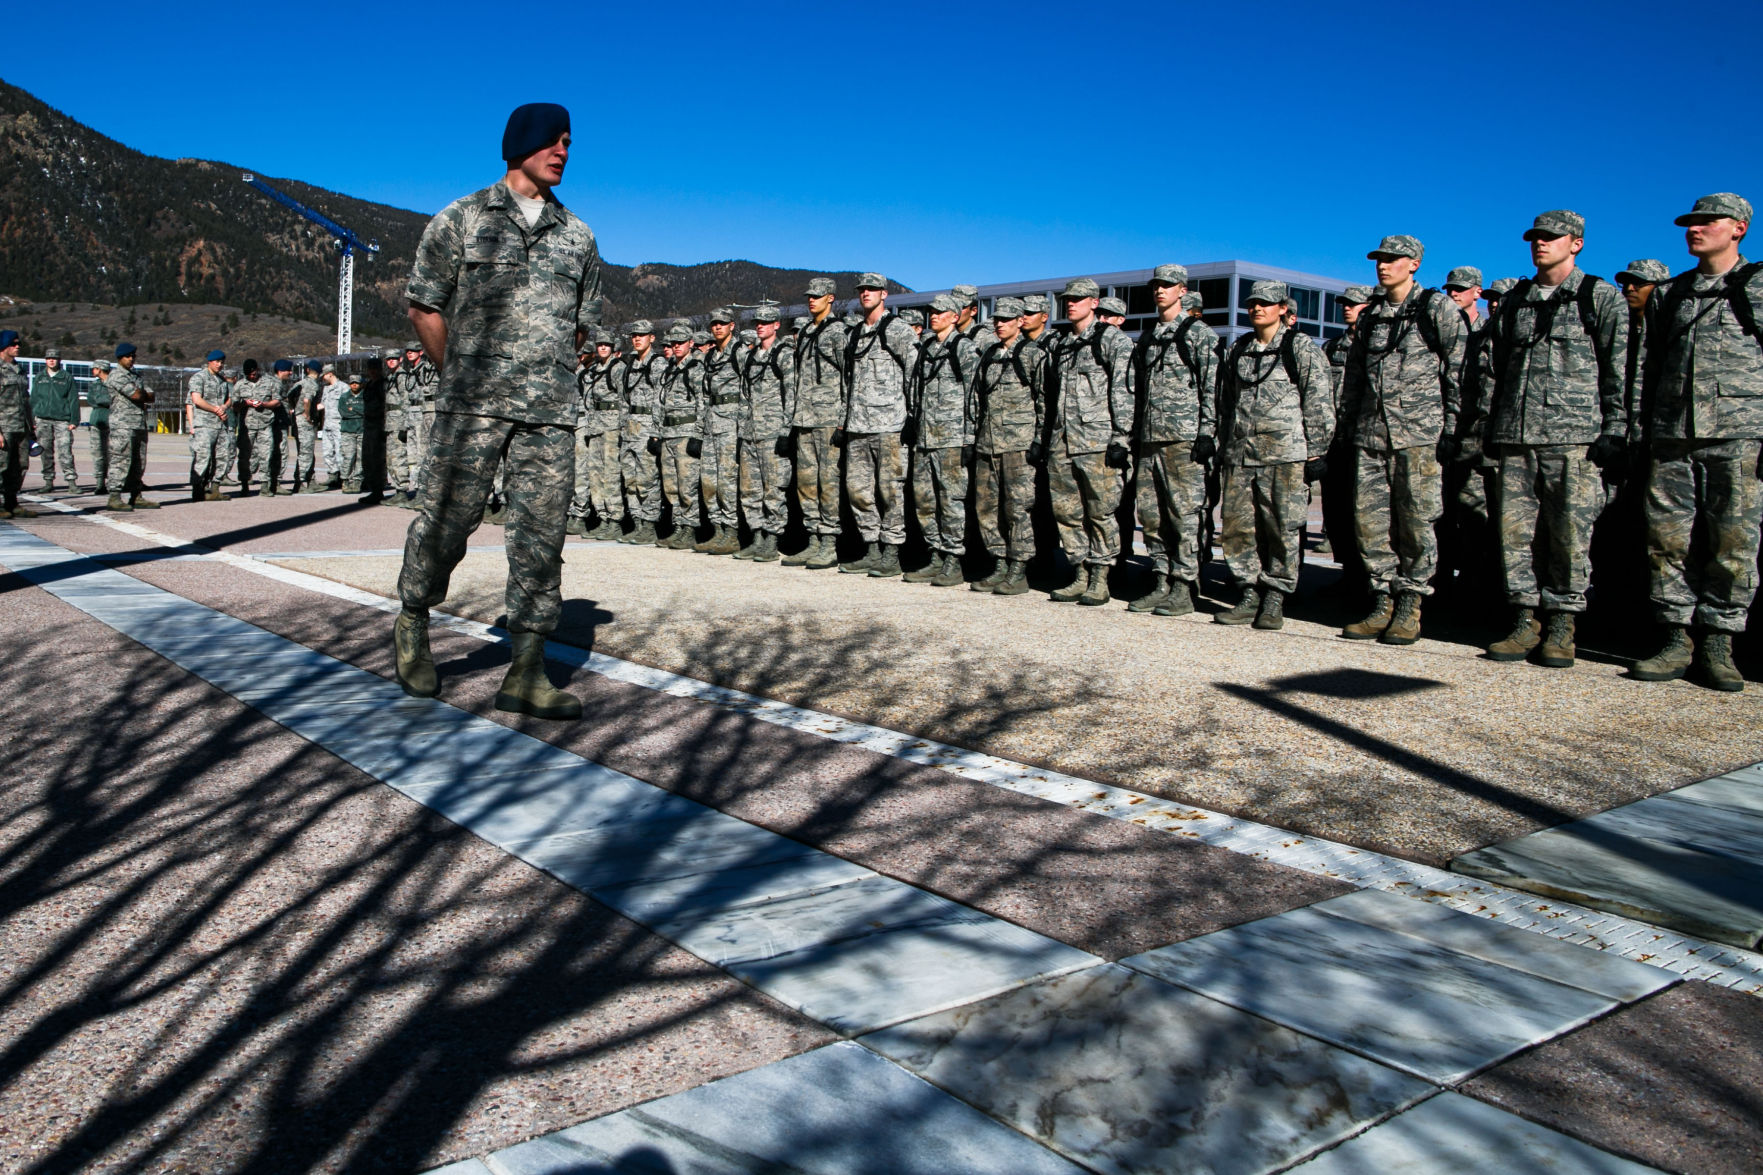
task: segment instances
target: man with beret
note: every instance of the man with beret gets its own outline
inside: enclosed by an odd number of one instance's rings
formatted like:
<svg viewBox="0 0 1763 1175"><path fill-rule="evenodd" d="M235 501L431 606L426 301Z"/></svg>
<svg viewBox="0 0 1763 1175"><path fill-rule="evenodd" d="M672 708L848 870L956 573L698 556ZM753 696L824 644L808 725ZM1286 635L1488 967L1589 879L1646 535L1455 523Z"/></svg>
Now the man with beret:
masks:
<svg viewBox="0 0 1763 1175"><path fill-rule="evenodd" d="M221 460L224 454L222 435L230 426L231 387L220 375L226 357L223 350L216 349L207 353L203 367L191 376L188 387L188 401L191 412L191 501L221 500L223 496L216 481L222 471Z"/></svg>
<svg viewBox="0 0 1763 1175"><path fill-rule="evenodd" d="M136 362L136 346L129 342L119 342L115 348L116 365L105 382L111 398L110 443L106 486L108 490L107 510L159 509L159 504L145 497L143 477L147 438L147 413L155 394L133 370Z"/></svg>
<svg viewBox="0 0 1763 1175"><path fill-rule="evenodd" d="M553 687L544 670L544 640L561 615L561 553L573 476L576 357L588 331L600 324L601 264L593 232L555 199L552 189L562 178L571 145L568 111L552 103L519 106L510 116L503 139L504 178L443 208L425 229L413 263L407 295L417 336L441 373L420 510L408 533L399 587L403 608L394 631L398 674L408 693L433 697L439 686L428 644L428 610L446 599L448 579L481 519L495 464L505 457L510 505L506 550L509 568L505 605L514 658L494 700L498 709L552 719L580 717L580 700Z"/></svg>
<svg viewBox="0 0 1763 1175"><path fill-rule="evenodd" d="M910 377L917 364L919 342L914 333L886 309L887 280L879 273L866 273L857 280L862 318L849 334L844 360L850 388L842 431L846 454L846 491L865 551L856 559L839 565L841 573L866 574L880 578L900 575L899 548L905 540L903 491L905 472L900 432L906 426Z"/></svg>
<svg viewBox="0 0 1763 1175"><path fill-rule="evenodd" d="M598 327L588 339L594 351L585 357L578 375L578 393L574 488L568 532L607 542L622 536L623 489L620 471L621 438L625 425L621 373L622 361L615 351L613 334ZM590 510L596 515L596 526L590 531L586 526Z"/></svg>
<svg viewBox="0 0 1763 1175"><path fill-rule="evenodd" d="M325 389L321 376L324 366L319 360L310 359L305 362L302 377L296 385L294 391L293 423L298 447L294 462L294 480L297 492L310 493L322 492L322 487L314 482L318 428L313 413L321 412Z"/></svg>
<svg viewBox="0 0 1763 1175"><path fill-rule="evenodd" d="M1121 550L1118 511L1135 428L1135 398L1132 342L1122 331L1097 319L1100 288L1092 279L1079 278L1069 281L1062 295L1070 328L1054 346L1048 386L1050 426L1047 465L1052 509L1064 552L1075 573L1071 584L1052 593L1051 600L1099 607L1110 599L1106 575Z"/></svg>
<svg viewBox="0 0 1763 1175"><path fill-rule="evenodd" d="M786 408L793 398L797 368L793 344L779 338L781 315L776 305L764 304L754 312L756 341L743 358L739 428L739 482L742 512L752 537L749 544L736 552L734 558L768 563L779 559L778 542L787 522L786 488L789 478L790 431Z"/></svg>
<svg viewBox="0 0 1763 1175"><path fill-rule="evenodd" d="M634 527L629 534L611 536L621 543L632 544L655 544L662 500L659 464L660 449L658 408L666 362L663 354L656 353L654 326L648 319L639 319L629 326L631 349L618 372L625 423L621 441L621 471L626 505Z"/></svg>
<svg viewBox="0 0 1763 1175"><path fill-rule="evenodd" d="M45 490L53 490L58 465L62 472L66 490L76 491L80 488L73 458L73 434L79 422L79 394L73 376L63 367L58 349L44 351L45 370L32 381L30 403L37 426L37 434L41 449L41 468Z"/></svg>
<svg viewBox="0 0 1763 1175"><path fill-rule="evenodd" d="M1150 284L1158 315L1157 323L1141 334L1133 351L1138 408L1137 513L1153 568L1152 589L1129 603L1129 611L1173 616L1191 613L1200 567L1198 544L1206 496L1206 469L1216 452L1215 384L1217 375L1217 335L1207 324L1181 310L1188 293L1188 273L1182 265L1157 265Z"/></svg>
<svg viewBox="0 0 1763 1175"><path fill-rule="evenodd" d="M666 365L662 373L657 409L655 450L660 460L662 495L670 510L672 529L669 537L655 544L665 549L688 550L694 546L699 522L701 482L700 475L704 405L704 367L692 330L684 322L677 322L664 334Z"/></svg>
<svg viewBox="0 0 1763 1175"><path fill-rule="evenodd" d="M817 570L829 568L837 563L837 542L841 527L843 485L840 448L833 443L846 415L848 394L844 358L850 330L834 312L836 286L830 277L811 278L805 290L810 319L801 329L795 349L796 373L792 399L786 407L795 438L794 454L797 495L809 541L805 549L782 559L783 564Z"/></svg>
<svg viewBox="0 0 1763 1175"><path fill-rule="evenodd" d="M1006 595L1027 593L1026 566L1036 550L1032 516L1035 499L1035 469L1043 459L1045 353L1022 336L1025 307L1021 299L1004 297L997 299L991 324L996 340L982 354L974 381L976 513L982 542L994 562L990 573L970 585L971 590Z"/></svg>
<svg viewBox="0 0 1763 1175"><path fill-rule="evenodd" d="M1649 344L1640 409L1651 447L1645 501L1652 602L1667 635L1660 652L1636 664L1631 675L1642 681L1682 678L1694 661L1703 684L1721 691L1740 691L1745 683L1732 661L1732 637L1744 630L1757 585L1760 523L1763 519L1763 471L1758 468L1763 442L1763 336L1758 333L1763 300L1763 263L1749 262L1740 250L1754 212L1749 201L1734 193L1715 193L1698 199L1691 211L1677 218L1697 267L1658 285L1654 294L1657 337Z"/></svg>
<svg viewBox="0 0 1763 1175"><path fill-rule="evenodd" d="M703 377L703 425L700 470L700 495L713 533L692 549L711 555L731 555L739 551L739 475L738 454L739 416L742 397L741 375L747 352L737 337L738 314L732 307L717 307L711 314L710 334L713 344L701 354Z"/></svg>
<svg viewBox="0 0 1763 1175"><path fill-rule="evenodd" d="M92 463L94 483L92 492L102 492L105 486L108 468L108 451L110 431L110 394L105 382L111 368L109 360L102 358L91 360L92 382L86 394L88 406L88 450Z"/></svg>
<svg viewBox="0 0 1763 1175"><path fill-rule="evenodd" d="M1519 661L1531 656L1542 666L1564 668L1574 664L1576 617L1585 610L1592 528L1606 501L1605 480L1619 481L1627 471L1629 426L1624 387L1628 325L1627 306L1614 287L1584 273L1576 264L1584 242L1584 219L1570 210L1555 210L1539 214L1525 234L1537 274L1518 283L1490 321L1487 362L1481 365L1476 401L1487 406L1486 440L1498 464L1497 512L1501 570L1514 623L1510 634L1487 647L1492 661Z"/></svg>
<svg viewBox="0 0 1763 1175"><path fill-rule="evenodd" d="M965 547L969 465L973 449L976 419L973 385L979 364L979 353L973 342L956 328L961 308L959 298L941 293L930 303L929 330L920 340L917 361L908 384L908 411L902 438L909 450L911 490L917 522L931 552L928 565L903 577L908 582L927 582L934 586L953 586L964 582L960 559Z"/></svg>
<svg viewBox="0 0 1763 1175"><path fill-rule="evenodd" d="M265 496L275 496L276 487L273 475L279 464L279 428L282 403L282 388L279 380L263 378L258 361L247 357L242 366L242 381L234 387L235 406L242 414L246 444L239 463L241 490L247 493L252 482L257 482Z"/></svg>
<svg viewBox="0 0 1763 1175"><path fill-rule="evenodd" d="M1355 507L1357 536L1375 597L1367 617L1341 630L1347 639L1377 639L1386 644L1407 645L1419 640L1422 602L1437 568L1437 543L1433 528L1442 513L1442 460L1454 459L1467 334L1461 313L1446 295L1421 287L1414 277L1425 253L1421 242L1409 235L1391 235L1366 255L1375 262L1379 288L1357 323L1344 374L1341 419L1355 446Z"/></svg>
<svg viewBox="0 0 1763 1175"><path fill-rule="evenodd" d="M12 518L20 515L18 496L29 460L29 429L27 415L29 404L28 379L16 361L19 350L20 336L14 329L0 330L0 517Z"/></svg>

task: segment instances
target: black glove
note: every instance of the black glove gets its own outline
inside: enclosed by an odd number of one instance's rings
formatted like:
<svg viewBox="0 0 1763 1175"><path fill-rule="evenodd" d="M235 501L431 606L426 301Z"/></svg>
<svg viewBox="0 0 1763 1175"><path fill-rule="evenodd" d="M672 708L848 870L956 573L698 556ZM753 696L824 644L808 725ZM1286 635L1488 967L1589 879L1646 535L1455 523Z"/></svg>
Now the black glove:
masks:
<svg viewBox="0 0 1763 1175"><path fill-rule="evenodd" d="M907 420L903 425L900 434L900 441L903 447L910 447L915 443L917 436L917 424L911 420Z"/></svg>
<svg viewBox="0 0 1763 1175"><path fill-rule="evenodd" d="M687 448L688 456L694 459L701 458L703 449L703 444L700 438L694 437L688 439Z"/></svg>
<svg viewBox="0 0 1763 1175"><path fill-rule="evenodd" d="M961 445L961 462L966 465L972 465L974 458L974 446L970 444Z"/></svg>
<svg viewBox="0 0 1763 1175"><path fill-rule="evenodd" d="M1203 463L1209 461L1216 455L1217 449L1215 439L1211 436L1202 434L1196 438L1191 451L1191 460L1198 463Z"/></svg>
<svg viewBox="0 0 1763 1175"><path fill-rule="evenodd" d="M1436 447L1436 455L1439 462L1444 465L1449 465L1456 461L1461 451L1461 442L1457 437L1450 435L1440 437Z"/></svg>
<svg viewBox="0 0 1763 1175"><path fill-rule="evenodd" d="M1304 464L1304 478L1307 483L1318 482L1326 476L1328 468L1328 462L1326 456L1320 456L1307 459Z"/></svg>
<svg viewBox="0 0 1763 1175"><path fill-rule="evenodd" d="M848 439L845 428L839 427L834 429L830 439L832 445L836 448L844 448Z"/></svg>
<svg viewBox="0 0 1763 1175"><path fill-rule="evenodd" d="M1601 435L1593 442L1588 451L1588 460L1600 469L1608 480L1621 480L1628 472L1629 460L1628 447L1625 438L1613 435Z"/></svg>
<svg viewBox="0 0 1763 1175"><path fill-rule="evenodd" d="M1130 450L1124 445L1119 442L1110 442L1105 454L1105 462L1108 467L1123 470L1129 467L1131 459Z"/></svg>
<svg viewBox="0 0 1763 1175"><path fill-rule="evenodd" d="M774 452L776 456L787 458L793 455L795 448L795 438L791 435L785 435L777 438L774 444Z"/></svg>
<svg viewBox="0 0 1763 1175"><path fill-rule="evenodd" d="M1043 444L1039 441L1032 441L1026 452L1026 460L1029 465L1038 466L1043 464L1045 457L1045 450Z"/></svg>
<svg viewBox="0 0 1763 1175"><path fill-rule="evenodd" d="M659 456L662 449L662 443L660 437L649 437L646 444L647 452L652 456Z"/></svg>

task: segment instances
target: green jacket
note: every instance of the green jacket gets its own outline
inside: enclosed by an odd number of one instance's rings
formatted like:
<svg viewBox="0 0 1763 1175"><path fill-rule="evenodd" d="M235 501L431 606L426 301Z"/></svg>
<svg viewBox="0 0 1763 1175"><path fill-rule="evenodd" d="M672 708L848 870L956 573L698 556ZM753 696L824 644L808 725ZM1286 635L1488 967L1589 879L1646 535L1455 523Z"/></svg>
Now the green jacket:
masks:
<svg viewBox="0 0 1763 1175"><path fill-rule="evenodd" d="M76 382L72 374L64 367L53 372L44 371L31 382L31 407L36 418L77 424L79 419L79 399Z"/></svg>
<svg viewBox="0 0 1763 1175"><path fill-rule="evenodd" d="M89 421L92 426L109 422L110 413L111 393L104 380L94 377L86 397L90 408Z"/></svg>
<svg viewBox="0 0 1763 1175"><path fill-rule="evenodd" d="M352 389L343 392L338 401L339 417L339 432L347 434L359 434L364 432L365 398L362 393Z"/></svg>

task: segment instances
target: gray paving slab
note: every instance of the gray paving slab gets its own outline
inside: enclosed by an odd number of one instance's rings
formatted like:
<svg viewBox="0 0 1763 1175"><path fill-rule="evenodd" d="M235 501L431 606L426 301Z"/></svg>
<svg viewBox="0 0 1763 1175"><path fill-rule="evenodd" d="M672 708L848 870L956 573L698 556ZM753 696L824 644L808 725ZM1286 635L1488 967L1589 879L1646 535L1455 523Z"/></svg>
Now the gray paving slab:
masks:
<svg viewBox="0 0 1763 1175"><path fill-rule="evenodd" d="M1587 826L1625 836L1635 836L1699 851L1734 857L1744 861L1763 861L1763 813L1756 814L1691 802L1686 803L1670 796L1659 796L1611 810L1583 822Z"/></svg>
<svg viewBox="0 0 1763 1175"><path fill-rule="evenodd" d="M431 1169L426 1175L495 1175L491 1168L476 1158L449 1164L440 1168Z"/></svg>
<svg viewBox="0 0 1763 1175"><path fill-rule="evenodd" d="M437 733L401 741L390 739L369 730L335 735L327 740L325 747L368 773L390 781L415 782L414 774L440 781L463 779L474 765L493 762L528 764L567 760L569 754L498 724L487 721L459 733Z"/></svg>
<svg viewBox="0 0 1763 1175"><path fill-rule="evenodd" d="M1430 903L1378 890L1363 890L1314 904L1311 909L1328 915L1418 937L1434 944L1627 1003L1672 985L1678 977L1659 968L1571 944Z"/></svg>
<svg viewBox="0 0 1763 1175"><path fill-rule="evenodd" d="M665 880L601 887L593 895L604 903L645 925L707 917L743 906L822 891L875 875L870 869L829 854L821 853L758 865L725 868Z"/></svg>
<svg viewBox="0 0 1763 1175"><path fill-rule="evenodd" d="M706 807L693 809L669 807L662 810L662 819L634 824L628 822L549 837L538 841L509 843L510 849L565 882L591 892L605 886L688 877L714 871L825 855L819 850Z"/></svg>
<svg viewBox="0 0 1763 1175"><path fill-rule="evenodd" d="M1095 1170L1113 1173L1161 1171L1245 1173L1278 1170L1433 1092L1431 1085L1268 1021L1118 965L1102 965L870 1034L861 1042L994 1116Z"/></svg>
<svg viewBox="0 0 1763 1175"><path fill-rule="evenodd" d="M488 757L450 766L452 781L425 788L400 788L410 796L493 843L524 856L524 846L552 836L618 824L684 820L704 810L698 803L625 777L598 765L577 760L573 770L538 771L514 769L513 764ZM433 764L418 762L407 773L419 777L433 771ZM503 769L510 773L498 776L476 773L479 763L486 772ZM521 756L529 763L543 760ZM555 754L567 755L540 743ZM394 773L407 774L400 766Z"/></svg>
<svg viewBox="0 0 1763 1175"><path fill-rule="evenodd" d="M267 714L282 725L316 743L359 734L373 735L395 742L453 732L461 733L474 729L481 720L466 712L440 704L401 709L370 703L342 709L297 709L293 707L265 707Z"/></svg>
<svg viewBox="0 0 1763 1175"><path fill-rule="evenodd" d="M1124 959L1121 963L1436 1082L1453 1083L1532 1044L1565 1032L1616 1006L1617 1000L1517 970L1404 934L1325 915L1307 907Z"/></svg>
<svg viewBox="0 0 1763 1175"><path fill-rule="evenodd" d="M787 1172L821 1175L1077 1175L1082 1169L864 1048L843 1041L494 1153L487 1164L500 1175L588 1175L592 1172L637 1171L682 1175L753 1175Z"/></svg>
<svg viewBox="0 0 1763 1175"><path fill-rule="evenodd" d="M1733 772L1666 793L1671 798L1679 801L1708 805L1763 817L1763 772Z"/></svg>
<svg viewBox="0 0 1763 1175"><path fill-rule="evenodd" d="M1446 1091L1293 1169L1302 1175L1461 1175L1466 1172L1534 1172L1540 1175L1646 1175L1658 1169L1622 1158L1468 1097Z"/></svg>

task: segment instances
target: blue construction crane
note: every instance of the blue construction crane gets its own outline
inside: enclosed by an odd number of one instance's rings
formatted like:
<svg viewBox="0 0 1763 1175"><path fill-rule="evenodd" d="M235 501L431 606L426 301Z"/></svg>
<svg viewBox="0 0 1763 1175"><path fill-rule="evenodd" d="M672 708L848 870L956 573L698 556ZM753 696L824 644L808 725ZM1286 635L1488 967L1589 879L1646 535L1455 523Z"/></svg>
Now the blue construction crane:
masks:
<svg viewBox="0 0 1763 1175"><path fill-rule="evenodd" d="M256 178L252 173L244 173L242 179L246 183L324 229L332 235L334 244L341 254L338 307L338 353L346 356L352 349L352 312L354 257L360 252L368 262L381 250L376 240L363 240L352 231Z"/></svg>

